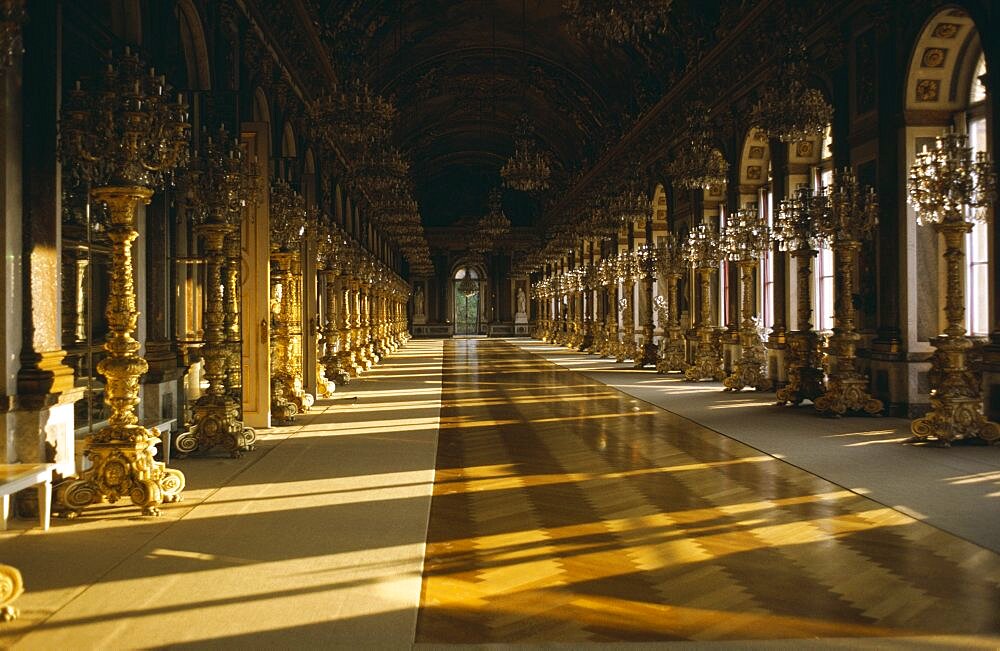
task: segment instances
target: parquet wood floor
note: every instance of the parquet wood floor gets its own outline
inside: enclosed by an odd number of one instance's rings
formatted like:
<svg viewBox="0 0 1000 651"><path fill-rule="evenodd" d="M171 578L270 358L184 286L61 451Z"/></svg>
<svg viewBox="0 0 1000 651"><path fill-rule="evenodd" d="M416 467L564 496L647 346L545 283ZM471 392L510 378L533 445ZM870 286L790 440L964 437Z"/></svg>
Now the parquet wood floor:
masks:
<svg viewBox="0 0 1000 651"><path fill-rule="evenodd" d="M652 641L1000 634L1000 557L749 447L496 340L446 341L441 425L416 642L446 643Z"/></svg>

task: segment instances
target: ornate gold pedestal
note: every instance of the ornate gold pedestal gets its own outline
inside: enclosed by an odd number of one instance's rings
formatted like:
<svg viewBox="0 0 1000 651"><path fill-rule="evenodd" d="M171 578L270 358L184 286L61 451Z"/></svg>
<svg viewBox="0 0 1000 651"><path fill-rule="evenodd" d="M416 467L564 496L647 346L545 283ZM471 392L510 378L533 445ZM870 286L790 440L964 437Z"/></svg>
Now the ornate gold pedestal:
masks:
<svg viewBox="0 0 1000 651"><path fill-rule="evenodd" d="M12 566L0 564L0 622L9 622L15 620L19 613L17 608L11 604L24 592L24 587L23 580L19 571Z"/></svg>
<svg viewBox="0 0 1000 651"><path fill-rule="evenodd" d="M135 411L138 401L139 377L149 369L146 360L136 354L141 346L132 336L138 320L131 254L131 245L138 235L135 229L137 205L149 203L153 193L148 187L99 187L91 192L93 201L107 203L111 224L107 234L112 244L110 291L106 313L109 331L105 347L108 354L98 365L98 370L106 379L105 402L110 411L109 426L86 438L84 453L94 466L80 474L80 479L64 481L57 489L56 501L70 517L77 515L86 507L104 500L114 503L126 495L147 515L158 515L160 503L178 501L185 482L184 474L154 460L155 446L160 442L158 430L140 427Z"/></svg>
<svg viewBox="0 0 1000 651"><path fill-rule="evenodd" d="M855 311L852 300L851 290L854 272L854 258L860 247L860 242L852 240L833 241L838 283L835 301L835 320L834 335L830 341L832 367L829 374L826 391L814 401L816 410L827 415L842 416L849 412L861 412L871 415L880 415L883 410L883 402L870 396L867 377L857 371L856 364L856 346L861 337L855 330Z"/></svg>
<svg viewBox="0 0 1000 651"><path fill-rule="evenodd" d="M765 349L757 328L753 296L754 272L757 263L752 259L738 260L741 277L741 324L739 335L741 350L740 358L735 363L733 373L724 379L723 383L726 391L740 391L747 386L758 390L765 390L771 386L766 376Z"/></svg>
<svg viewBox="0 0 1000 651"><path fill-rule="evenodd" d="M935 230L943 235L946 247L945 256L947 267L947 290L945 312L948 324L944 334L934 339L932 343L936 347L939 380L930 392L931 410L925 417L914 420L911 426L912 440L933 440L945 446L956 440L978 438L989 443L1000 443L1000 424L988 421L984 415L979 383L967 367L967 354L973 343L966 337L964 324L965 300L961 277L964 265L964 237L974 227L959 214L934 225Z"/></svg>
<svg viewBox="0 0 1000 651"><path fill-rule="evenodd" d="M777 405L797 405L806 399L814 401L825 392L825 374L822 364L821 337L812 329L811 318L812 312L810 290L812 279L812 260L818 255L815 249L800 249L790 253L797 261L798 290L797 301L797 330L786 335L788 360L786 366L787 384L776 392Z"/></svg>
<svg viewBox="0 0 1000 651"><path fill-rule="evenodd" d="M684 336L679 322L680 318L678 304L678 281L681 275L674 273L667 273L667 299L665 324L656 366L657 373L685 372L688 366L685 356L685 349Z"/></svg>
<svg viewBox="0 0 1000 651"><path fill-rule="evenodd" d="M225 320L222 284L223 248L224 240L233 228L221 217L213 221L204 223L196 229L205 241L207 283L207 298L205 310L205 344L202 348L206 376L210 388L193 404L193 422L191 428L174 439L174 447L180 454L188 454L197 450L206 451L219 446L235 457L241 456L243 450L253 449L256 436L254 429L245 426L240 419L240 407L226 390L225 382L232 350L225 340Z"/></svg>
<svg viewBox="0 0 1000 651"><path fill-rule="evenodd" d="M711 275L717 269L713 267L698 267L700 289L700 317L697 332L698 340L693 364L685 369L684 373L686 381L697 381L705 379L720 381L725 377L719 332L711 324Z"/></svg>
<svg viewBox="0 0 1000 651"><path fill-rule="evenodd" d="M325 371L326 379L340 386L348 384L351 376L342 365L340 350L343 341L340 326L341 321L338 308L338 296L342 291L339 286L339 280L334 272L328 270L326 284L326 301L327 311L323 331L324 354L319 360Z"/></svg>
<svg viewBox="0 0 1000 651"><path fill-rule="evenodd" d="M616 362L622 363L627 359L631 359L635 353L633 302L634 281L627 279L623 282L623 294L619 304L622 315L622 323L621 334L615 354Z"/></svg>
<svg viewBox="0 0 1000 651"><path fill-rule="evenodd" d="M292 271L295 254L288 252L276 252L271 255L272 260L276 263L277 271L273 280L280 288L280 297L276 305L272 305L272 341L271 411L274 418L284 421L291 420L295 415L305 412L312 403L311 397L304 393L299 376L295 371L296 359L294 348L292 325L294 321L292 314L296 310L295 287L295 278Z"/></svg>

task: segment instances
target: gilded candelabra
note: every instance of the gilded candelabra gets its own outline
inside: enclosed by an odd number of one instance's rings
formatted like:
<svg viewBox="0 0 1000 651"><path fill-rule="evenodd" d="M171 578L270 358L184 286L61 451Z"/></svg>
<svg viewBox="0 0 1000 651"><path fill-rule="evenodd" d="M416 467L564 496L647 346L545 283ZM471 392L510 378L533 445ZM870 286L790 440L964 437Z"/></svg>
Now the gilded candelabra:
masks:
<svg viewBox="0 0 1000 651"><path fill-rule="evenodd" d="M582 292L582 317L583 337L577 349L592 353L596 336L595 329L594 306L595 286L597 275L596 267L591 263L586 263L581 276Z"/></svg>
<svg viewBox="0 0 1000 651"><path fill-rule="evenodd" d="M696 381L704 379L721 380L725 377L719 333L713 325L711 302L711 275L718 270L722 255L717 229L710 224L703 223L696 226L689 234L684 253L684 258L694 266L698 274L700 291L699 316L697 331L698 340L693 364L685 369L685 380Z"/></svg>
<svg viewBox="0 0 1000 651"><path fill-rule="evenodd" d="M619 254L617 271L622 290L622 295L619 300L619 309L621 313L622 328L615 354L616 362L621 363L628 359L632 359L635 354L635 324L633 302L636 278L639 274L638 261L635 253L630 251Z"/></svg>
<svg viewBox="0 0 1000 651"><path fill-rule="evenodd" d="M821 236L829 242L834 252L836 271L835 281L834 334L830 340L831 364L826 391L814 401L817 411L828 415L841 416L848 412L862 412L872 415L880 415L884 404L870 395L868 378L857 370L856 349L860 337L855 328L855 309L853 301L853 282L856 257L863 239L869 236L877 224L878 205L873 188L864 193L850 169L846 169L835 175L833 187L821 195L825 207L820 211L818 224Z"/></svg>
<svg viewBox="0 0 1000 651"><path fill-rule="evenodd" d="M673 233L667 235L664 242L659 248L657 258L658 269L666 282L666 296L663 307L666 314L661 313L661 326L664 330L656 367L657 373L684 372L689 367L686 361L684 336L680 323L678 288L679 280L689 267L682 254L681 247Z"/></svg>
<svg viewBox="0 0 1000 651"><path fill-rule="evenodd" d="M602 258L598 266L598 277L601 288L601 295L600 299L602 307L603 323L599 325L598 333L599 339L595 344L595 352L602 357L611 357L613 346L617 339L617 327L615 307L616 303L616 267L613 255Z"/></svg>
<svg viewBox="0 0 1000 651"><path fill-rule="evenodd" d="M770 243L770 232L766 222L755 207L751 205L732 214L721 236L722 251L729 259L736 262L740 271L741 287L740 322L739 339L741 348L740 357L735 363L733 373L723 380L726 391L740 391L747 386L763 391L771 386L766 376L765 349L759 332L754 287L755 273L760 257L765 254Z"/></svg>
<svg viewBox="0 0 1000 651"><path fill-rule="evenodd" d="M319 378L318 386L321 394L328 396L334 393L337 385L344 385L350 380L345 370L340 367L337 352L339 342L337 301L338 263L338 255L341 238L337 228L327 218L320 223L317 242L317 264L323 278L325 311L323 322L320 330L322 337L318 344L319 350L318 363L322 374Z"/></svg>
<svg viewBox="0 0 1000 651"><path fill-rule="evenodd" d="M647 366L656 366L658 359L658 351L654 338L653 303L653 283L657 268L657 259L658 251L653 243L648 242L638 246L635 253L639 275L640 287L644 300L640 302L641 312L640 316L641 332L641 339L635 345L632 355L633 367L637 369Z"/></svg>
<svg viewBox="0 0 1000 651"><path fill-rule="evenodd" d="M183 182L197 232L204 242L206 269L206 295L202 355L209 387L192 407L193 421L189 430L174 438L175 449L181 454L221 447L235 457L253 447L256 435L253 429L245 426L241 420L240 405L226 387L227 376L232 364L233 348L227 339L224 265L226 261L225 242L234 236L241 213L254 191L254 175L246 163L238 142L232 140L223 128L216 138L204 135Z"/></svg>
<svg viewBox="0 0 1000 651"><path fill-rule="evenodd" d="M86 438L84 454L93 465L75 480L68 480L58 487L57 501L71 517L87 506L106 500L113 503L126 496L147 515L158 515L160 503L178 501L185 482L183 473L154 460L160 432L140 426L135 409L139 401L139 378L149 369L146 360L137 354L141 344L132 337L138 321L131 246L137 237L136 220L138 206L148 204L155 191L173 171L186 163L190 135L184 99L170 100L167 83L127 48L122 57L103 72L94 91L83 90L79 81L69 93L63 110L61 127L63 156L92 187L90 200L106 205L110 224L106 233L111 242L109 294L106 313L109 331L105 345L107 356L98 363L98 371L106 378L105 401L110 413L108 426Z"/></svg>
<svg viewBox="0 0 1000 651"><path fill-rule="evenodd" d="M271 280L272 284L271 313L271 352L272 362L271 385L271 411L274 418L287 422L308 408L296 363L294 340L296 325L300 320L295 314L297 301L295 297L296 285L295 272L302 240L306 227L307 212L303 198L283 180L273 182L271 189L271 259L273 266Z"/></svg>
<svg viewBox="0 0 1000 651"><path fill-rule="evenodd" d="M991 161L985 152L978 152L974 161L966 136L950 131L937 139L935 149L920 153L910 170L908 187L909 201L916 209L918 224L931 226L944 237L947 283L944 313L947 323L944 333L934 339L939 368L936 381L930 393L931 411L925 416L912 421L911 430L914 440L932 440L948 446L954 440L977 438L992 443L1000 442L1000 424L988 421L984 415L979 383L967 368L967 356L972 344L966 335L965 323L964 260L964 238L972 230L974 221L987 222L996 191L996 178Z"/></svg>
<svg viewBox="0 0 1000 651"><path fill-rule="evenodd" d="M788 251L796 261L797 277L797 329L787 335L788 355L786 366L787 384L777 391L776 396L778 405L798 405L804 400L814 401L825 392L825 373L822 363L822 340L811 324L812 307L811 296L813 260L817 257L820 244L819 222L825 209L825 198L821 195L817 197L809 187L802 187L796 191L794 198L782 200L774 231L774 238L779 241L782 249Z"/></svg>
<svg viewBox="0 0 1000 651"><path fill-rule="evenodd" d="M340 275L338 285L340 315L338 321L339 340L340 344L337 355L339 362L338 366L351 376L356 376L361 372L361 368L355 364L355 330L356 310L355 301L356 289L354 274L357 256L357 247L344 241L341 252L338 256L340 264Z"/></svg>

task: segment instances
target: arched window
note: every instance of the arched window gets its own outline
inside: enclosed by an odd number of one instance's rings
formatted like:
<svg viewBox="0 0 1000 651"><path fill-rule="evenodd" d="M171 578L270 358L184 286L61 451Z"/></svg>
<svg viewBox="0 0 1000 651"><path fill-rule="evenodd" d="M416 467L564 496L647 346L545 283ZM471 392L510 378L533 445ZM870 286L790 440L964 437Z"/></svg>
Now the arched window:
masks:
<svg viewBox="0 0 1000 651"><path fill-rule="evenodd" d="M821 331L831 331L834 326L834 277L835 273L833 253L829 245L821 245L819 249L814 276L813 298L815 314L814 327ZM813 168L812 183L814 192L818 193L824 188L830 187L833 182L832 130L828 124L822 139L819 164Z"/></svg>
<svg viewBox="0 0 1000 651"><path fill-rule="evenodd" d="M966 240L967 273L966 278L966 328L971 336L987 336L989 331L989 227L987 223L972 220L974 225ZM980 54L970 85L968 109L956 117L956 122L965 122L970 146L974 153L988 151L985 86L982 81L986 74L985 56Z"/></svg>

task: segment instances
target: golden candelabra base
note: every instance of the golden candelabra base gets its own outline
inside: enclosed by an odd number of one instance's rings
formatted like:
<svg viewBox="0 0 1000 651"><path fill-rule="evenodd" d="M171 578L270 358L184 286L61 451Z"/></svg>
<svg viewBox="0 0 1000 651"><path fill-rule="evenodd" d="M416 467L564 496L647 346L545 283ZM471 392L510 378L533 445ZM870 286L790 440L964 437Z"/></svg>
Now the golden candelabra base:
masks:
<svg viewBox="0 0 1000 651"><path fill-rule="evenodd" d="M19 612L17 608L11 604L24 592L24 586L22 577L19 571L15 568L8 565L0 564L0 622L10 622L17 618Z"/></svg>
<svg viewBox="0 0 1000 651"><path fill-rule="evenodd" d="M588 345L584 349L584 351L590 354L599 354L603 346L606 335L605 327L599 322L594 322L590 324L589 333L590 340Z"/></svg>
<svg viewBox="0 0 1000 651"><path fill-rule="evenodd" d="M582 352L590 352L593 347L595 339L595 326L593 322L587 319L582 326L582 335L581 340L577 349Z"/></svg>
<svg viewBox="0 0 1000 651"><path fill-rule="evenodd" d="M856 346L861 337L854 329L855 314L851 294L854 272L854 258L860 246L859 241L847 240L833 242L837 272L837 287L834 334L830 340L830 348L833 353L826 391L814 401L815 408L822 414L840 417L849 412L880 416L884 404L870 395L868 378L856 370Z"/></svg>
<svg viewBox="0 0 1000 651"><path fill-rule="evenodd" d="M630 359L633 352L634 344L634 332L627 325L622 328L619 334L613 353L616 363L623 363L628 359Z"/></svg>
<svg viewBox="0 0 1000 651"><path fill-rule="evenodd" d="M56 502L68 517L76 517L85 507L105 500L113 504L126 495L147 515L158 515L160 503L178 501L185 482L183 474L154 459L160 432L139 426L135 408L138 403L139 378L149 369L146 360L138 355L140 344L132 336L138 321L131 252L132 243L138 236L135 226L137 206L149 203L154 191L144 187L102 187L91 191L94 201L107 204L111 223L107 233L112 244L110 287L106 313L109 329L104 349L109 353L98 365L98 370L106 379L105 401L110 411L109 426L86 438L83 454L94 464L77 479L69 479L58 486Z"/></svg>
<svg viewBox="0 0 1000 651"><path fill-rule="evenodd" d="M822 367L822 337L812 329L804 331L793 331L786 336L788 356L786 368L787 384L776 392L777 405L799 405L802 401L807 399L813 402L825 392L825 373Z"/></svg>
<svg viewBox="0 0 1000 651"><path fill-rule="evenodd" d="M682 329L678 326L670 326L661 340L661 344L656 365L656 372L663 374L675 372L685 372L688 366L685 353L685 344Z"/></svg>
<svg viewBox="0 0 1000 651"><path fill-rule="evenodd" d="M755 327L744 327L740 333L741 354L735 364L733 372L722 381L726 391L737 392L749 386L758 391L764 391L770 388L771 383L766 376L765 349L762 340Z"/></svg>
<svg viewBox="0 0 1000 651"><path fill-rule="evenodd" d="M867 377L857 371L855 367L855 347L861 336L853 332L837 333L831 338L830 345L832 350L837 351L832 362L833 366L828 378L826 391L814 400L815 409L823 414L840 417L850 412L872 415L880 415L883 410L883 403L869 394Z"/></svg>
<svg viewBox="0 0 1000 651"><path fill-rule="evenodd" d="M206 394L200 397L192 408L193 416L193 423L189 431L178 435L174 440L174 449L185 456L198 450L205 452L220 446L234 458L240 457L244 451L253 450L256 442L256 433L254 429L244 425L240 418L240 406L227 395L215 396Z"/></svg>
<svg viewBox="0 0 1000 651"><path fill-rule="evenodd" d="M317 390L317 397L322 398L330 398L335 394L337 383L328 377L325 366L322 363L322 358L318 358L316 364Z"/></svg>
<svg viewBox="0 0 1000 651"><path fill-rule="evenodd" d="M613 357L618 343L618 330L617 325L614 321L610 321L606 327L606 331L604 339L604 345L600 352L601 357L608 358Z"/></svg>
<svg viewBox="0 0 1000 651"><path fill-rule="evenodd" d="M695 354L694 363L684 369L684 377L686 381L695 381L708 380L721 381L725 376L721 346L720 332L714 328L708 327L703 327L697 329L698 339Z"/></svg>
<svg viewBox="0 0 1000 651"><path fill-rule="evenodd" d="M331 380L338 386L343 386L349 384L350 380L350 375L343 365L343 359L341 353L331 353L321 358L320 361L325 372L327 380Z"/></svg>
<svg viewBox="0 0 1000 651"><path fill-rule="evenodd" d="M56 488L56 502L65 517L76 517L88 506L105 501L113 504L126 496L148 516L160 515L159 504L180 501L186 478L179 470L166 468L165 464L154 460L156 445L161 442L158 430L134 425L119 430L126 437L119 439L97 440L106 430L87 438L84 455L92 462L91 468L82 472L79 479L65 481Z"/></svg>
<svg viewBox="0 0 1000 651"><path fill-rule="evenodd" d="M652 328L644 327L641 341L636 344L631 355L633 360L633 369L641 369L647 366L655 366L658 362L658 347L653 341Z"/></svg>
<svg viewBox="0 0 1000 651"><path fill-rule="evenodd" d="M977 380L966 368L967 354L973 343L964 336L952 336L943 335L936 338L933 342L936 348L940 379L930 395L931 410L926 416L914 420L911 425L912 441L930 440L947 447L952 441L976 438L992 444L1000 442L1000 424L987 420L982 411L982 401Z"/></svg>

